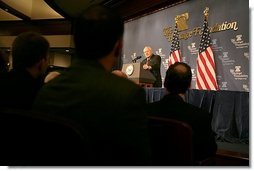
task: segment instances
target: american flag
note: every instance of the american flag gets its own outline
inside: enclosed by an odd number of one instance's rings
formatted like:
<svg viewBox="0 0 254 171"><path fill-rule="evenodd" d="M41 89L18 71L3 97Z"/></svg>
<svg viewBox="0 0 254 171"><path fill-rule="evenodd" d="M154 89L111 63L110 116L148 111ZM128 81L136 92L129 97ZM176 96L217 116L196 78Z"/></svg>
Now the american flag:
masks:
<svg viewBox="0 0 254 171"><path fill-rule="evenodd" d="M179 35L178 31L177 24L175 24L175 27L173 35L173 39L172 41L170 54L169 59L169 63L168 61L169 66L175 63L175 62L179 62L181 61L180 50L179 39Z"/></svg>
<svg viewBox="0 0 254 171"><path fill-rule="evenodd" d="M215 64L213 52L211 46L211 40L208 25L207 19L205 17L201 39L197 61L197 72L196 87L197 89L206 90L218 90L218 86L216 78L215 69Z"/></svg>

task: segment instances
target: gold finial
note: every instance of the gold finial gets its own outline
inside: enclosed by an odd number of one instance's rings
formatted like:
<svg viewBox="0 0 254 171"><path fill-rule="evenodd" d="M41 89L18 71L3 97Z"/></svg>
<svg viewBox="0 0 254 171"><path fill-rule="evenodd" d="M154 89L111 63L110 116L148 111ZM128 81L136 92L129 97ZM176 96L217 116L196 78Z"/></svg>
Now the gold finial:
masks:
<svg viewBox="0 0 254 171"><path fill-rule="evenodd" d="M209 8L207 6L204 11L204 16L205 14L206 19L208 19L209 12Z"/></svg>

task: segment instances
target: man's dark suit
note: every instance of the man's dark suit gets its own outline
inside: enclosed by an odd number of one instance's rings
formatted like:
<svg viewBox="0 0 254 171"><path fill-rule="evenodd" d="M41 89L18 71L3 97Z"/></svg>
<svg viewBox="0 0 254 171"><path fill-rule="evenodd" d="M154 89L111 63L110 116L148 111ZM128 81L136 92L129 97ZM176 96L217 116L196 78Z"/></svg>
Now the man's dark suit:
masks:
<svg viewBox="0 0 254 171"><path fill-rule="evenodd" d="M60 115L70 119L74 120L80 124L86 133L87 141L87 145L92 153L83 154L88 156L92 165L127 165L144 164L148 159L150 155L147 132L144 105L145 107L145 93L143 89L125 78L121 78L105 71L103 67L99 63L91 61L77 60L73 67L45 85L41 90L35 102L34 109L50 113L54 115ZM84 165L89 164L88 160Z"/></svg>
<svg viewBox="0 0 254 171"><path fill-rule="evenodd" d="M29 72L24 69L16 69L18 70L13 70L8 73L7 73L0 75L0 107L11 108L18 108L27 109L31 108L32 105L37 93L42 86L43 84L43 80L42 78L38 78L36 79L32 77L29 73Z"/></svg>
<svg viewBox="0 0 254 171"><path fill-rule="evenodd" d="M150 66L153 68L150 71L154 76L156 79L155 83L152 85L155 87L162 87L162 82L160 69L161 65L161 57L158 55L156 55L152 54L151 57L149 57L148 61L147 58L145 59L141 62L142 66L147 63L149 67Z"/></svg>
<svg viewBox="0 0 254 171"><path fill-rule="evenodd" d="M214 136L214 134L211 128L211 117L208 112L204 111L199 108L187 103L178 95L169 94L164 96L162 100L152 103L148 104L147 109L149 115L154 116L161 116L166 118L170 118L182 121L188 123L192 127L194 136L193 135L194 145L194 160L201 160L211 156L215 154L217 147Z"/></svg>

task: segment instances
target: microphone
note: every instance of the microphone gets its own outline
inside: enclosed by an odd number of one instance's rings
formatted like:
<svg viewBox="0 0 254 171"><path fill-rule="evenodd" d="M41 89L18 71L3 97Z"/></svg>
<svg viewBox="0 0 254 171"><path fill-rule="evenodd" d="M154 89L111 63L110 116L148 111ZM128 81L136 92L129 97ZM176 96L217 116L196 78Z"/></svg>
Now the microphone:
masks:
<svg viewBox="0 0 254 171"><path fill-rule="evenodd" d="M131 61L135 63L138 59L142 58L142 56L138 56Z"/></svg>

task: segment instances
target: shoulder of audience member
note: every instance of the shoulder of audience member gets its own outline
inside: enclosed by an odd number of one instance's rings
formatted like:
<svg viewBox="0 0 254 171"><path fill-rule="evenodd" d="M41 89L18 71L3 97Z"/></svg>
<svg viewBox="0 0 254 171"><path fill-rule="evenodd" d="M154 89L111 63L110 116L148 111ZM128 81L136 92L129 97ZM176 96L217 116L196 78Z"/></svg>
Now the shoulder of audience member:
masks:
<svg viewBox="0 0 254 171"><path fill-rule="evenodd" d="M210 123L212 118L212 114L206 110L201 108L188 103L188 105L191 112L192 110L192 114L196 116L195 117L199 118L200 121L201 119L204 124L209 122Z"/></svg>
<svg viewBox="0 0 254 171"><path fill-rule="evenodd" d="M206 115L208 115L211 114L207 111L201 108L189 103L187 103L190 107L191 108L193 109L191 110L198 111L196 112Z"/></svg>
<svg viewBox="0 0 254 171"><path fill-rule="evenodd" d="M0 84L3 84L7 83L8 80L12 79L12 73L11 72L7 72L5 73L1 73L0 76Z"/></svg>
<svg viewBox="0 0 254 171"><path fill-rule="evenodd" d="M109 84L109 85L113 83L114 85L114 91L118 91L119 93L128 95L129 93L133 92L133 93L137 91L141 91L145 93L144 89L138 85L136 84L132 81L128 79L114 75L115 74L110 74L111 79L110 79L112 82L109 81L107 84Z"/></svg>
<svg viewBox="0 0 254 171"><path fill-rule="evenodd" d="M161 112L160 110L162 107L166 107L165 106L161 106L161 102L159 101L155 101L157 102L148 103L147 101L145 109L148 115L151 116L160 116Z"/></svg>
<svg viewBox="0 0 254 171"><path fill-rule="evenodd" d="M122 86L128 89L128 87L137 89L138 89L142 88L136 84L132 81L127 78L121 77L117 75L111 73L110 76L112 80L113 81L117 82Z"/></svg>
<svg viewBox="0 0 254 171"><path fill-rule="evenodd" d="M128 77L125 72L124 72L120 70L113 70L112 73L113 74L120 77L128 79Z"/></svg>

